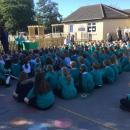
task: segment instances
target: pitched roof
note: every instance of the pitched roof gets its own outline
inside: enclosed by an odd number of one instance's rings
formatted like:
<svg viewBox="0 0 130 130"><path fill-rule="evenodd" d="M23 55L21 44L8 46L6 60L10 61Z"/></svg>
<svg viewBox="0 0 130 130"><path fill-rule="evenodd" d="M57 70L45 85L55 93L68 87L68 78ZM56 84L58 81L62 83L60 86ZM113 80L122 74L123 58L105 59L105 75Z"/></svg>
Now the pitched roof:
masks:
<svg viewBox="0 0 130 130"><path fill-rule="evenodd" d="M126 12L112 7L102 4L99 4L95 5L85 6L80 8L71 14L66 18L63 21L63 23L68 22L82 21L91 20L106 19L113 19L126 18L130 17L130 14L126 13Z"/></svg>
<svg viewBox="0 0 130 130"><path fill-rule="evenodd" d="M130 9L127 9L123 11L125 11L125 12L130 14Z"/></svg>

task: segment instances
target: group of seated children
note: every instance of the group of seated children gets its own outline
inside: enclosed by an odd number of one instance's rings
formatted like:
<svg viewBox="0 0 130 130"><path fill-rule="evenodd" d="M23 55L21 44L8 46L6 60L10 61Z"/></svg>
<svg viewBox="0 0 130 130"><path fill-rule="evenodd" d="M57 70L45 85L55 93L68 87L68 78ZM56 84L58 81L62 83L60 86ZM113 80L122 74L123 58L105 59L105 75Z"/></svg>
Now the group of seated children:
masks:
<svg viewBox="0 0 130 130"><path fill-rule="evenodd" d="M130 64L128 55L128 51L125 47L121 47L117 45L109 47L98 44L93 44L90 46L77 46L69 48L68 47L64 48L51 48L31 51L29 52L15 52L9 56L5 56L1 56L0 63L0 80L5 81L4 72L4 67L7 63L6 62L6 57L7 57L11 60L10 69L10 74L20 79L17 84L16 89L13 95L18 100L26 103L36 108L40 109L45 110L49 108L54 105L55 99L55 95L63 99L69 100L74 98L80 93L86 94L91 93L96 89L103 87L103 84L106 83L110 84L117 80L118 76L124 71L130 71Z"/></svg>

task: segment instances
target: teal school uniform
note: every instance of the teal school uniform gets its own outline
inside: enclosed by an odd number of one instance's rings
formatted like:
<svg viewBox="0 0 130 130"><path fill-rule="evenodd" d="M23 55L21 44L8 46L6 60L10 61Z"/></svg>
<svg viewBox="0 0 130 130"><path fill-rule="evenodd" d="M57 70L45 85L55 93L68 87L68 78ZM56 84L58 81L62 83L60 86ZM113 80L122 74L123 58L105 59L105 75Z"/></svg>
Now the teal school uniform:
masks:
<svg viewBox="0 0 130 130"><path fill-rule="evenodd" d="M34 88L32 88L27 95L27 97L29 100L35 97L36 97L36 103L37 107L42 108L40 109L45 109L54 104L55 98L55 97L52 91L49 91L42 94L37 95L35 94L34 94L33 90L34 92Z"/></svg>
<svg viewBox="0 0 130 130"><path fill-rule="evenodd" d="M70 71L70 73L72 77L74 80L75 85L78 85L79 83L79 75L80 73L78 68L72 68Z"/></svg>
<svg viewBox="0 0 130 130"><path fill-rule="evenodd" d="M81 78L81 82L80 80L81 87L84 92L89 93L93 91L94 89L94 85L95 87L94 81L92 75L88 72L84 72L83 74L82 72Z"/></svg>
<svg viewBox="0 0 130 130"><path fill-rule="evenodd" d="M63 75L59 77L59 89L61 90L61 94L64 99L72 99L76 97L77 96L77 92L76 87L75 87L73 78L71 78L71 80L68 84L68 82L65 77L65 75L64 77Z"/></svg>
<svg viewBox="0 0 130 130"><path fill-rule="evenodd" d="M130 61L123 69L125 72L130 72Z"/></svg>
<svg viewBox="0 0 130 130"><path fill-rule="evenodd" d="M97 88L102 87L103 83L103 75L101 70L99 69L97 70L95 70L91 71L91 75L92 74L95 85L96 88L99 87Z"/></svg>
<svg viewBox="0 0 130 130"><path fill-rule="evenodd" d="M41 63L35 63L34 67L34 71L40 70L42 67Z"/></svg>
<svg viewBox="0 0 130 130"><path fill-rule="evenodd" d="M43 54L41 57L40 55L40 59L42 66L45 65L46 58Z"/></svg>
<svg viewBox="0 0 130 130"><path fill-rule="evenodd" d="M48 82L50 85L52 89L53 90L57 88L58 80L58 74L55 72L50 72L48 71L45 75L45 80L48 81Z"/></svg>
<svg viewBox="0 0 130 130"><path fill-rule="evenodd" d="M87 68L87 71L90 71L91 69L91 63L86 57L85 62L85 64Z"/></svg>
<svg viewBox="0 0 130 130"><path fill-rule="evenodd" d="M128 57L123 57L119 60L119 64L120 63L123 70L124 70L125 67L129 64L129 60Z"/></svg>
<svg viewBox="0 0 130 130"><path fill-rule="evenodd" d="M103 74L104 82L107 83L113 83L115 79L115 73L113 69L109 66L107 66L102 70L104 71Z"/></svg>
<svg viewBox="0 0 130 130"><path fill-rule="evenodd" d="M19 78L20 74L20 69L21 69L19 64L12 64L11 67L11 75L12 75L17 78Z"/></svg>
<svg viewBox="0 0 130 130"><path fill-rule="evenodd" d="M115 75L115 80L118 78L119 72L118 66L116 64L112 64L111 66L114 71Z"/></svg>

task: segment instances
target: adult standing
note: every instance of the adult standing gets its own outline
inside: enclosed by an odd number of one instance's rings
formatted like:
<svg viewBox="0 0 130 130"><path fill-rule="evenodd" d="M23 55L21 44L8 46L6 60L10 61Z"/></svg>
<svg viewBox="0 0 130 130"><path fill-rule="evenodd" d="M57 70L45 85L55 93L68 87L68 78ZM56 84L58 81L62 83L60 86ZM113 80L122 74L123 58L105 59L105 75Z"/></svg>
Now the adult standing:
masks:
<svg viewBox="0 0 130 130"><path fill-rule="evenodd" d="M75 36L73 34L71 37L71 42L74 46L75 40Z"/></svg>
<svg viewBox="0 0 130 130"><path fill-rule="evenodd" d="M109 33L107 33L107 39L106 39L109 44L110 42L110 45L113 41L112 35Z"/></svg>
<svg viewBox="0 0 130 130"><path fill-rule="evenodd" d="M9 51L9 47L8 36L8 32L2 27L0 27L0 37L1 43L3 47L5 53L8 53Z"/></svg>
<svg viewBox="0 0 130 130"><path fill-rule="evenodd" d="M18 46L18 50L21 51L19 50L23 50L24 43L25 39L22 32L17 35L19 36L16 36L15 41Z"/></svg>
<svg viewBox="0 0 130 130"><path fill-rule="evenodd" d="M122 40L122 32L120 28L121 27L117 28L116 35L117 33L117 39L118 41Z"/></svg>
<svg viewBox="0 0 130 130"><path fill-rule="evenodd" d="M124 42L126 42L127 43L130 39L128 34L127 31L124 35L124 40L123 38Z"/></svg>

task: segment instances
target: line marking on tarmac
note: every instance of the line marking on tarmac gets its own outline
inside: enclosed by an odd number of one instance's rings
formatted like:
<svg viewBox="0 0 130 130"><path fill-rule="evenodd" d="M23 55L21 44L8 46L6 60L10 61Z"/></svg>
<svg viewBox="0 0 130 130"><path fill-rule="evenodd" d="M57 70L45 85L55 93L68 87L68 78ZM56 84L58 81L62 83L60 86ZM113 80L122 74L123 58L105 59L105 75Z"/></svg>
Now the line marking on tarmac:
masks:
<svg viewBox="0 0 130 130"><path fill-rule="evenodd" d="M113 130L118 130L118 129L104 124L96 120L90 118L81 114L68 109L69 108L66 108L62 106L58 106L58 108L62 110L72 114L81 118L89 121L93 123L101 126L105 128L107 128Z"/></svg>

